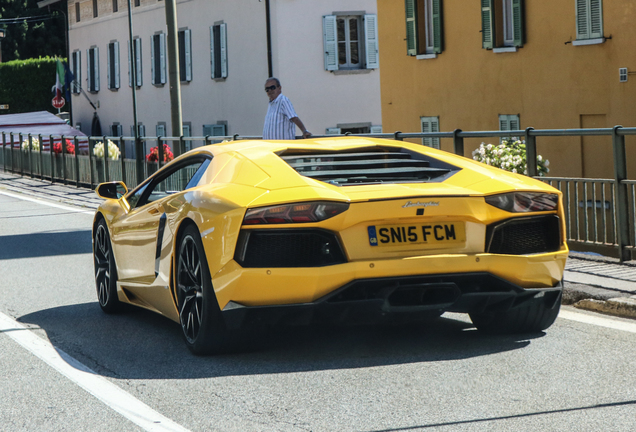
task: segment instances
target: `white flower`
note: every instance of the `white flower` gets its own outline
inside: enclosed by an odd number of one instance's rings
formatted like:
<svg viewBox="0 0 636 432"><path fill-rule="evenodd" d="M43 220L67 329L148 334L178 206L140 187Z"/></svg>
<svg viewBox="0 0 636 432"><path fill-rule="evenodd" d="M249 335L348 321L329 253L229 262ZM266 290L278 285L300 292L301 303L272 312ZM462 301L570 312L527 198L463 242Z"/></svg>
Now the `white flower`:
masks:
<svg viewBox="0 0 636 432"><path fill-rule="evenodd" d="M108 160L119 160L120 156L120 151L118 147L115 143L108 139ZM98 158L104 158L104 143L100 141L100 142L96 143L93 149L93 154Z"/></svg>

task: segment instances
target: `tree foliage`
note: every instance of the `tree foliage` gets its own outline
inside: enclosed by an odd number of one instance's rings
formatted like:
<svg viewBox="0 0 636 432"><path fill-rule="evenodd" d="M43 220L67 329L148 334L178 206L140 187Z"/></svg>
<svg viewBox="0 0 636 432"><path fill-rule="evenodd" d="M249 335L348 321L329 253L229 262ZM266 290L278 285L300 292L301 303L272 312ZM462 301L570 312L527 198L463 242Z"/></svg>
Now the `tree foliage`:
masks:
<svg viewBox="0 0 636 432"><path fill-rule="evenodd" d="M55 83L56 69L56 58L47 57L38 59L18 60L0 64L0 103L9 105L9 111L0 111L0 114L10 114L37 111L48 111L54 113L58 111L51 106L51 100L53 96L52 88Z"/></svg>
<svg viewBox="0 0 636 432"><path fill-rule="evenodd" d="M66 2L60 2L41 9L36 5L39 0L0 0L0 26L6 27L6 37L0 40L3 62L50 56L66 57L66 21L65 12Z"/></svg>

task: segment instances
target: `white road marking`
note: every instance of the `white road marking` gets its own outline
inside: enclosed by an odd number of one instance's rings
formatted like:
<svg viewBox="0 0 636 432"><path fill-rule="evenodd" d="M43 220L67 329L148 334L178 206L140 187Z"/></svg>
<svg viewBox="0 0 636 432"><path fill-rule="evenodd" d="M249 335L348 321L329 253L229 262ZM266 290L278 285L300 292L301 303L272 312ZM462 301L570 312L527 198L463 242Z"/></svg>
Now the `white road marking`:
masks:
<svg viewBox="0 0 636 432"><path fill-rule="evenodd" d="M40 359L111 408L146 431L160 432L169 431L188 432L188 430L159 413L106 379L53 345L10 317L0 312L0 334L5 334Z"/></svg>
<svg viewBox="0 0 636 432"><path fill-rule="evenodd" d="M94 215L96 211L88 211L71 206L67 205L59 204L42 199L27 196L4 191L0 191L0 194L14 198L26 201L34 202L40 204L46 205L52 207L61 209L85 214Z"/></svg>
<svg viewBox="0 0 636 432"><path fill-rule="evenodd" d="M557 317L569 320L613 329L618 330L636 333L636 322L633 323L597 315L586 314L562 309Z"/></svg>

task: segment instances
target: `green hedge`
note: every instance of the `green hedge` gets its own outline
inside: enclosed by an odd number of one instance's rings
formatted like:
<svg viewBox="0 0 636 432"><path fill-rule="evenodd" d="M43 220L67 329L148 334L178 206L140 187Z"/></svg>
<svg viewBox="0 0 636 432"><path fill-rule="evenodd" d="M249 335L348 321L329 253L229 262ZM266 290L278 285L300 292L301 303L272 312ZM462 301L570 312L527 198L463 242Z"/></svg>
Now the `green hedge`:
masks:
<svg viewBox="0 0 636 432"><path fill-rule="evenodd" d="M56 64L57 59L50 57L42 57L37 59L17 60L4 63L0 63L0 104L9 104L9 110L0 110L0 115L39 111L48 111L52 113L58 113L57 109L52 106L51 101L54 95L52 89L55 84ZM68 111L68 102L61 110Z"/></svg>

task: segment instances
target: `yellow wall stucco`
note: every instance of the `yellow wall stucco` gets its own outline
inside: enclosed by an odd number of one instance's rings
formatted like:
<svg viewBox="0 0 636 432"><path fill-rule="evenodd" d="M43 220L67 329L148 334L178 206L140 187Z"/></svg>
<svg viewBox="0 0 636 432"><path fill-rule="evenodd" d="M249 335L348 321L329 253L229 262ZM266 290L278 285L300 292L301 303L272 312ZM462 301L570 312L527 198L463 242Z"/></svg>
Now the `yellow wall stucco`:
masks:
<svg viewBox="0 0 636 432"><path fill-rule="evenodd" d="M499 130L498 114L519 114L521 128L532 127L536 129L564 129L590 127L636 126L636 75L630 75L627 83L619 83L619 68L623 66L636 73L636 3L603 1L604 43L575 47L571 42L576 39L575 0L524 1L525 43L515 52L497 53L482 48L480 1L444 0L443 5L444 51L432 59L419 59L407 55L404 1L378 0L378 15L381 74L382 121L385 132L395 131L412 132L421 130L420 116L439 116L440 131L459 129L466 131ZM550 160L550 176L613 178L611 137L537 137L538 153ZM628 173L636 175L636 137L627 137ZM464 153L468 156L483 141L496 143L496 138L466 140ZM442 149L452 151L452 140L442 139Z"/></svg>

